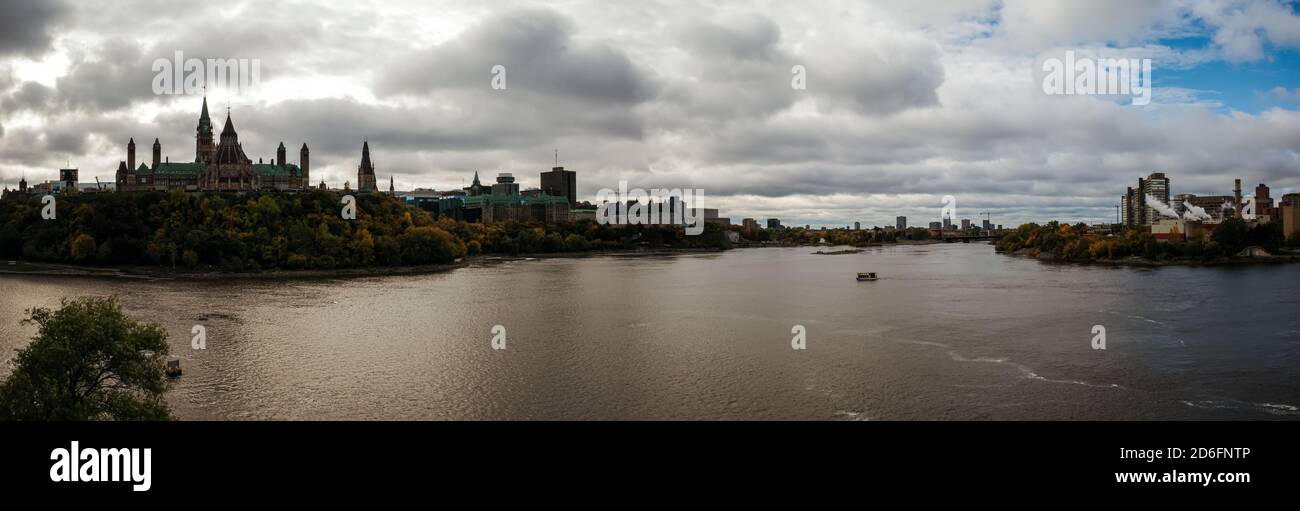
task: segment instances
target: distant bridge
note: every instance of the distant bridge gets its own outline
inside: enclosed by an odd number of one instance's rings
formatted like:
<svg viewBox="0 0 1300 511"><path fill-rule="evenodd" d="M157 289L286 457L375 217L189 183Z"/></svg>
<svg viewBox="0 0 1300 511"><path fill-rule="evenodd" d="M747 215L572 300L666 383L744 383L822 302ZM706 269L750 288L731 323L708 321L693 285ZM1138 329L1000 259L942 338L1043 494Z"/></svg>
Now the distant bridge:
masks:
<svg viewBox="0 0 1300 511"><path fill-rule="evenodd" d="M949 243L955 243L957 242L968 243L972 241L992 241L1002 238L1002 233L964 233L962 234L946 234L941 237L942 241Z"/></svg>

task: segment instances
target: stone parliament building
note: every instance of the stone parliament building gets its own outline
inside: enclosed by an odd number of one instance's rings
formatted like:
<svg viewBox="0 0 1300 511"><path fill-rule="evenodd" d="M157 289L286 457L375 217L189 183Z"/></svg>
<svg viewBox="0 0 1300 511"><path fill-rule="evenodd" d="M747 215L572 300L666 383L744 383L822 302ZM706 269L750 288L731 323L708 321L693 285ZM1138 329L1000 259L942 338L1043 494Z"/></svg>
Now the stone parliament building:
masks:
<svg viewBox="0 0 1300 511"><path fill-rule="evenodd" d="M205 97L197 128L195 157L193 162L171 162L161 157L161 145L158 139L153 142L151 162L136 164L135 143L132 138L127 145L127 160L119 163L115 179L117 191L162 191L173 190L196 191L257 191L261 190L294 191L309 188L309 149L304 142L299 152L299 165L288 163L283 142L278 147L276 157L270 163L254 162L245 154L228 112L218 142L214 144L213 127L209 114L207 102Z"/></svg>

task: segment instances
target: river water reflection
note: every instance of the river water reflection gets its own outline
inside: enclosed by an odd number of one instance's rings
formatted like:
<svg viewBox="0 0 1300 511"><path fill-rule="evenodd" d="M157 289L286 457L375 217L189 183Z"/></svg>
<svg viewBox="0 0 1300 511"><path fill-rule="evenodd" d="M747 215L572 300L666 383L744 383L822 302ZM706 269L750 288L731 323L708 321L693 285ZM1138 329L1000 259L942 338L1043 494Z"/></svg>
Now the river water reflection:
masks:
<svg viewBox="0 0 1300 511"><path fill-rule="evenodd" d="M34 333L18 322L30 306L53 306L64 296L117 294L132 316L165 325L187 371L168 394L173 409L186 419L1297 419L1300 411L1300 266L1142 269L1055 265L995 254L987 244L878 247L853 255L813 255L810 248L741 249L723 253L644 257L594 257L485 262L441 274L343 279L208 282L0 276L0 350L9 355ZM208 350L191 351L189 333L194 323L207 326ZM492 326L507 328L507 350L491 350ZM1090 347L1094 324L1107 328L1107 350ZM807 350L791 350L793 326L806 328ZM881 281L855 282L857 271L876 271Z"/></svg>

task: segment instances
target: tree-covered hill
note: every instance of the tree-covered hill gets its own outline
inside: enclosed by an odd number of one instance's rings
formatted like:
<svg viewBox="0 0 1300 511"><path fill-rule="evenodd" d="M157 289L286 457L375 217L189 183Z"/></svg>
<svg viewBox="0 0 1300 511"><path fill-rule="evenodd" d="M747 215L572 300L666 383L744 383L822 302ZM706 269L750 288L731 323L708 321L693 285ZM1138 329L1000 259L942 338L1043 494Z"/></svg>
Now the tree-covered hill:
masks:
<svg viewBox="0 0 1300 511"><path fill-rule="evenodd" d="M527 222L472 224L434 217L385 194L357 194L356 220L344 220L338 193L315 190L297 194L190 194L179 192L71 194L57 196L55 219L42 219L40 197L9 197L0 202L0 257L32 261L106 265L151 265L190 268L216 268L227 271L256 271L264 269L325 269L448 263L466 254L493 253L511 254L581 251L663 246L681 248L726 247L725 237L717 226L708 226L702 236L685 236L680 228L661 226L608 226L589 221L555 225Z"/></svg>

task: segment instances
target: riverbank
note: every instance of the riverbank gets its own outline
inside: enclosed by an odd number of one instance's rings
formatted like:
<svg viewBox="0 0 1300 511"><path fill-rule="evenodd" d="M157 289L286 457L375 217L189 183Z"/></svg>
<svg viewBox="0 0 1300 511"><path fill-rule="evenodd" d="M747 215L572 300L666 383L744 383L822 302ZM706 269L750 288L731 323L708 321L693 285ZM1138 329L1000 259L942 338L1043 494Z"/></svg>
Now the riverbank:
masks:
<svg viewBox="0 0 1300 511"><path fill-rule="evenodd" d="M14 275L155 280L298 279L374 277L383 276L416 275L435 273L466 267L472 264L506 260L561 258L577 258L607 256L616 257L647 257L697 253L719 253L723 249L709 248L687 248L673 249L639 249L552 253L532 253L513 255L486 254L462 257L453 263L389 267L383 266L356 268L285 270L269 270L258 272L225 272L217 270L196 270L146 266L102 267L21 261L0 261L0 275Z"/></svg>
<svg viewBox="0 0 1300 511"><path fill-rule="evenodd" d="M270 270L259 272L240 272L200 271L144 266L98 267L57 264L6 261L4 266L0 267L0 275L23 275L155 280L273 279L360 277L435 273L467 266L470 258L463 258L453 263L394 267L376 267L321 270Z"/></svg>
<svg viewBox="0 0 1300 511"><path fill-rule="evenodd" d="M1232 266L1269 264L1300 263L1300 255L1293 254L1264 256L1222 258L1211 260L1192 258L1176 258L1164 260L1156 260L1135 256L1113 259L1070 260L1056 257L1050 253L1032 254L1032 249L1022 249L1014 253L998 252L1001 254L1016 257L1031 258L1039 261L1052 263L1069 264L1138 267L1163 267L1172 266L1205 267Z"/></svg>

